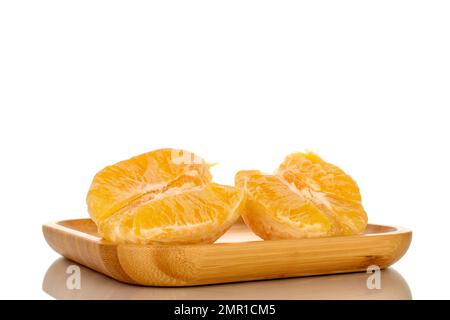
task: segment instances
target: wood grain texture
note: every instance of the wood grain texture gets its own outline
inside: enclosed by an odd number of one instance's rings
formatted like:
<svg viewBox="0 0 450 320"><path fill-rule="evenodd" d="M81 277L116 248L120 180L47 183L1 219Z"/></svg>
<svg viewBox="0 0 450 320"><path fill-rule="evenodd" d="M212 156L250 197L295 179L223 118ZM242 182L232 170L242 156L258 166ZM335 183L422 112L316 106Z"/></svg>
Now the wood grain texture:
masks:
<svg viewBox="0 0 450 320"><path fill-rule="evenodd" d="M43 233L48 243L54 250L67 258L125 283L155 286L185 286L268 279L364 271L371 265L377 265L382 269L391 265L404 255L411 242L412 232L402 228L379 225L368 225L364 234L354 236L293 240L279 240L263 241L255 235L242 223L237 223L221 238L215 244L183 245L118 245L105 241L98 236L95 224L89 219L78 219L61 221L43 225Z"/></svg>

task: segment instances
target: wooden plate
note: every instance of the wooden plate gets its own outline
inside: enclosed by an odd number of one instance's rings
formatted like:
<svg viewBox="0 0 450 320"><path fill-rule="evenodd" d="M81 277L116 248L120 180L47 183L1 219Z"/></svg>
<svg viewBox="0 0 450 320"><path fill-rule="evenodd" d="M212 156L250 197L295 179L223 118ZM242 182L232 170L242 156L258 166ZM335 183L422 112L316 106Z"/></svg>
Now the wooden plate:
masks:
<svg viewBox="0 0 450 320"><path fill-rule="evenodd" d="M132 284L155 286L185 286L292 277L365 271L369 265L377 265L382 269L391 265L404 255L411 242L412 232L402 228L390 226L369 224L364 234L352 236L294 240L279 240L263 241L249 230L246 225L240 222L236 224L214 244L184 245L118 245L104 240L98 235L96 226L91 219L78 219L55 222L43 225L43 232L46 240L53 249L65 257L120 281Z"/></svg>

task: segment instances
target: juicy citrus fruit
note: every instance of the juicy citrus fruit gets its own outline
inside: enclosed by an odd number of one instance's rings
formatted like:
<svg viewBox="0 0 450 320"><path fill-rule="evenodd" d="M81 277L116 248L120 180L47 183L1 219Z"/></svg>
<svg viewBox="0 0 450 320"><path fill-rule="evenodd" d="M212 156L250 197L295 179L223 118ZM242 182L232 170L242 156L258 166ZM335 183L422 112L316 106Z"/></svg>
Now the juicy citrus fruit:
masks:
<svg viewBox="0 0 450 320"><path fill-rule="evenodd" d="M243 193L233 187L211 183L210 165L200 158L187 151L172 149L162 149L140 155L107 167L97 173L94 178L87 196L88 210L100 233L105 239L120 243L138 243L143 244L155 242L164 243L192 243L213 242L219 237L238 219Z"/></svg>
<svg viewBox="0 0 450 320"><path fill-rule="evenodd" d="M241 171L236 174L236 185L245 191L247 197L242 216L247 225L259 236L264 239L282 239L307 238L357 234L363 232L367 224L367 216L361 204L361 199L358 186L352 178L339 168L324 161L314 153L294 153L289 155L274 174L264 174L259 171Z"/></svg>

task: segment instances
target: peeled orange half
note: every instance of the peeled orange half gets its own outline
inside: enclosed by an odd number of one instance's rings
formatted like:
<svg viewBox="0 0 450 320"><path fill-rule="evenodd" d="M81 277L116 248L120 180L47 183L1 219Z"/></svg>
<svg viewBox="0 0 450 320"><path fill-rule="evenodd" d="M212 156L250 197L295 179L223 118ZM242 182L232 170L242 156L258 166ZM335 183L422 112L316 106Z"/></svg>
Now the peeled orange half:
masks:
<svg viewBox="0 0 450 320"><path fill-rule="evenodd" d="M137 243L141 244L154 243L212 243L218 238L239 218L243 194L237 188L211 183L210 165L197 156L187 151L172 149L161 149L143 154L107 167L96 174L93 180L87 196L88 210L100 233L105 239L119 243Z"/></svg>
<svg viewBox="0 0 450 320"><path fill-rule="evenodd" d="M367 215L362 206L359 189L355 181L341 169L324 161L314 153L294 153L289 155L274 174L264 174L259 171L241 171L236 174L236 186L245 191L246 195L245 207L242 213L243 218L247 225L259 236L264 239L287 239L350 235L357 234L363 232L367 224Z"/></svg>

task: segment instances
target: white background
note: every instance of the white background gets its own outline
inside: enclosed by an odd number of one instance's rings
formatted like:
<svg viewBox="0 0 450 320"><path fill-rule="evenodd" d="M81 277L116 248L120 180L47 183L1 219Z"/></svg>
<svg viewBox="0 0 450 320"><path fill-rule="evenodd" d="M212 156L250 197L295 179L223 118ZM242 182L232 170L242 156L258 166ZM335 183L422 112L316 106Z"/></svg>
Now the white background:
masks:
<svg viewBox="0 0 450 320"><path fill-rule="evenodd" d="M450 190L449 114L450 100L450 3L446 1L143 1L0 1L0 120L1 154L0 160L1 228L0 298L50 298L40 288L47 269L58 256L45 244L40 225L48 221L87 216L85 196L93 175L104 166L159 147L176 147L191 150L211 162L220 163L213 170L216 182L232 183L234 173L240 169L274 170L287 153L309 149L346 170L359 184L370 222L410 227L414 233L411 249L395 267L408 283L414 298L450 298L448 266L450 212L448 202Z"/></svg>

